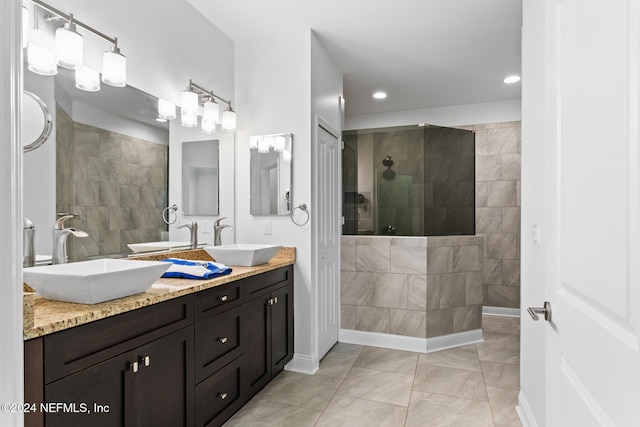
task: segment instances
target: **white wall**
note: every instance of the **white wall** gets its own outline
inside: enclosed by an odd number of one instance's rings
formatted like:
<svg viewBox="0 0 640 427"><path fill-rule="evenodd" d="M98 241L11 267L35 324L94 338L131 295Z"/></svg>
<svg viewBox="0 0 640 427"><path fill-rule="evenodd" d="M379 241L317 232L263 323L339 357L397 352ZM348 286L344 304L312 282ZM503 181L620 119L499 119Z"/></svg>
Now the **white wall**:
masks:
<svg viewBox="0 0 640 427"><path fill-rule="evenodd" d="M254 217L249 214L250 202L250 187L249 170L250 160L249 137L256 134L293 133L293 158L292 205L311 202L310 152L311 134L311 52L310 30L306 29L268 38L236 41L236 103L238 115L236 162L236 222L242 226L236 232L237 241L241 243L271 243L297 247L297 261L294 268L295 284L294 296L295 312L295 352L297 358L311 359L316 351L315 332L312 315L315 311L311 278L311 231L309 223L303 227L295 226L287 216ZM271 235L263 234L265 222L271 222Z"/></svg>
<svg viewBox="0 0 640 427"><path fill-rule="evenodd" d="M441 126L456 126L489 123L517 121L521 120L521 100L514 100L433 108L363 115L347 115L345 121L345 130L361 129L407 125L422 123ZM348 112L348 98L346 102Z"/></svg>
<svg viewBox="0 0 640 427"><path fill-rule="evenodd" d="M21 3L14 0L8 0L0 3L0 60L2 64L0 68L0 138L3 142L0 146L0 199L4 203L0 213L1 235L0 242L0 307L0 341L4 347L0 355L0 403L23 402L22 290L22 233L21 166L21 147L19 143L19 108L21 104L20 96L22 89L20 71L21 51L19 47L20 39ZM0 426L23 426L22 414L0 411Z"/></svg>
<svg viewBox="0 0 640 427"><path fill-rule="evenodd" d="M118 38L118 44L127 59L127 76L128 84L160 98L179 104L181 91L185 89L190 79L226 99L234 98L233 42L185 1L123 0L111 0L107 2L100 2L81 0L47 0L47 3L67 13L72 12L77 19L90 25L109 36ZM108 43L79 28L84 35L86 64L100 70L102 53L109 48Z"/></svg>
<svg viewBox="0 0 640 427"><path fill-rule="evenodd" d="M534 0L523 1L523 71L522 171L521 270L521 307L540 306L545 299L545 270L539 267L545 265L545 253L542 246L534 245L532 237L533 224L538 223L541 228L541 242L544 246L546 204L549 203L544 184L546 159L554 156L546 141L545 112L535 108L544 104L546 83L545 28L549 28L545 22L545 3ZM546 422L545 384L546 350L545 328L537 322L532 322L525 313L521 319L521 354L520 377L521 390L519 402L519 410L532 425L544 426Z"/></svg>
<svg viewBox="0 0 640 427"><path fill-rule="evenodd" d="M269 38L240 41L236 43L236 90L238 118L236 161L236 220L239 225L236 235L238 242L269 243L297 247L297 261L295 267L295 354L294 363L297 369L309 372L317 367L317 346L315 284L312 275L312 248L310 223L302 227L293 224L287 216L253 216L249 215L250 201L250 188L249 169L250 163L249 136L278 133L293 133L293 158L292 205L308 204L313 222L314 208L311 203L311 158L312 116L318 114L334 127L340 129L338 97L342 95L342 75L309 29L302 29ZM270 222L271 234L264 235L265 222Z"/></svg>
<svg viewBox="0 0 640 427"><path fill-rule="evenodd" d="M342 74L322 45L314 33L312 31L311 44L311 65L312 115L316 114L323 118L331 127L340 131L342 126L340 114L340 110L338 107L339 97L343 96L343 79Z"/></svg>

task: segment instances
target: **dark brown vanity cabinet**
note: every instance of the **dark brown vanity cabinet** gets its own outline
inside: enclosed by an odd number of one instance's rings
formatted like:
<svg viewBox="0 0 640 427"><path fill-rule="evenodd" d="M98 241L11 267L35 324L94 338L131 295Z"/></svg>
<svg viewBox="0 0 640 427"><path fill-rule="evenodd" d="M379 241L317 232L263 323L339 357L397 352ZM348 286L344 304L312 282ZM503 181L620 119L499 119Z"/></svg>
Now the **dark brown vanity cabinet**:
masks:
<svg viewBox="0 0 640 427"><path fill-rule="evenodd" d="M45 398L47 402L73 402L75 406L71 411L45 414L45 426L157 426L161 425L182 426L192 426L193 408L193 377L188 368L194 366L188 361L193 358L193 328L188 327L153 341L136 349L114 357L45 386ZM83 411L82 404L86 405L86 412L72 412L78 410Z"/></svg>
<svg viewBox="0 0 640 427"><path fill-rule="evenodd" d="M292 358L293 354L293 294L292 269L280 269L263 275L263 280L247 284L246 290L249 301L245 304L244 315L251 326L248 332L247 364L248 386L249 398L253 396L281 371Z"/></svg>
<svg viewBox="0 0 640 427"><path fill-rule="evenodd" d="M293 356L293 267L285 267L202 292L197 295L196 330L196 426L220 426L234 413L273 378Z"/></svg>
<svg viewBox="0 0 640 427"><path fill-rule="evenodd" d="M135 310L25 342L25 402L41 401L53 407L46 413L39 412L25 416L25 426L220 426L276 375L293 356L293 267L288 266L178 298Z"/></svg>
<svg viewBox="0 0 640 427"><path fill-rule="evenodd" d="M194 295L189 295L45 336L25 345L25 365L33 368L25 371L25 389L35 393L24 397L31 402L30 397L45 402L45 409L25 417L25 425L67 426L153 426L162 425L193 426L194 408Z"/></svg>

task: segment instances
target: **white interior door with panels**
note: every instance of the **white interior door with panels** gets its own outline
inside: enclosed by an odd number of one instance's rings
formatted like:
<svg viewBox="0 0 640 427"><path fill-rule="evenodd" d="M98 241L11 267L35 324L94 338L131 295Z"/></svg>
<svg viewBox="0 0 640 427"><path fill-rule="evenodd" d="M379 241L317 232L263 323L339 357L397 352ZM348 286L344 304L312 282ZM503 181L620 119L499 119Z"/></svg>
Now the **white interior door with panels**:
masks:
<svg viewBox="0 0 640 427"><path fill-rule="evenodd" d="M633 0L525 0L524 43L524 85L535 85L523 91L523 237L531 240L523 243L523 275L538 269L537 278L544 283L531 283L531 277L523 277L523 287L537 286L550 304L550 319L545 322L541 309L538 323L523 313L522 400L535 400L537 396L526 396L527 390L536 390L526 381L535 381L527 373L535 367L545 384L540 389L544 401L525 423L549 426L640 426L640 30L640 1ZM526 348L545 347L544 361L539 364L527 358ZM533 301L524 296L537 293L524 291L522 306L542 307L544 300ZM527 128L542 127L539 140L526 140ZM528 37L537 32L540 37L537 48L528 51ZM544 78L533 75L535 70L544 74ZM528 71L532 77L529 83L526 79Z"/></svg>
<svg viewBox="0 0 640 427"><path fill-rule="evenodd" d="M312 221L313 251L313 259L316 282L317 296L318 360L322 358L337 341L339 325L339 284L340 264L339 251L341 218L340 210L341 148L339 141L339 133L317 115L314 127L312 184L313 188L315 217Z"/></svg>

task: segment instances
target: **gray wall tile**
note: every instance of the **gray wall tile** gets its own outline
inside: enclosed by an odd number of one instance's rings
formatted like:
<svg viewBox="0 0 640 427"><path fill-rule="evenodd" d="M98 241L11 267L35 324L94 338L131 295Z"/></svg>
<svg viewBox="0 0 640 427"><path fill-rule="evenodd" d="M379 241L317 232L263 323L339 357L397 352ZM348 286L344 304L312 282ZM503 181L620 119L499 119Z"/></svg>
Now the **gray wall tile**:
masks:
<svg viewBox="0 0 640 427"><path fill-rule="evenodd" d="M394 309L390 309L390 333L400 335L416 337L422 338L426 338L426 312L422 311L414 311Z"/></svg>
<svg viewBox="0 0 640 427"><path fill-rule="evenodd" d="M341 328L354 330L356 329L355 312L355 305L341 304Z"/></svg>
<svg viewBox="0 0 640 427"><path fill-rule="evenodd" d="M432 337L445 335L453 333L453 308L446 308L448 309L426 311L426 322L427 338Z"/></svg>
<svg viewBox="0 0 640 427"><path fill-rule="evenodd" d="M472 305L470 306L457 307L453 309L453 332L455 333L478 329L481 329L482 325L482 305Z"/></svg>
<svg viewBox="0 0 640 427"><path fill-rule="evenodd" d="M374 288L372 301L372 305L378 307L385 307L406 309L407 307L408 292L407 287L407 275L401 274L373 274L373 280Z"/></svg>
<svg viewBox="0 0 640 427"><path fill-rule="evenodd" d="M372 332L389 333L390 319L389 308L368 307L362 306L355 306L356 318L356 330Z"/></svg>

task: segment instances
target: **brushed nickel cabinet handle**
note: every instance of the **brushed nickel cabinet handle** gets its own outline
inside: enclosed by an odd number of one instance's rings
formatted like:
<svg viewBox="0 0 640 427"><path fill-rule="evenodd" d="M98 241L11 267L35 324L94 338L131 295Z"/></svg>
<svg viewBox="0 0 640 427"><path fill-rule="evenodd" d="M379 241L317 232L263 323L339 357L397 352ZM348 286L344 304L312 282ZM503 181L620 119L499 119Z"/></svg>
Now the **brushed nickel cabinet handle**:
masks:
<svg viewBox="0 0 640 427"><path fill-rule="evenodd" d="M225 400L228 396L229 395L225 392L226 393L220 393L218 397L222 400Z"/></svg>
<svg viewBox="0 0 640 427"><path fill-rule="evenodd" d="M224 295L219 298L221 302L226 302L228 300L228 296L226 295Z"/></svg>
<svg viewBox="0 0 640 427"><path fill-rule="evenodd" d="M219 342L222 342L220 343L225 344L228 340L228 338L226 337L221 337L223 338L219 338Z"/></svg>

